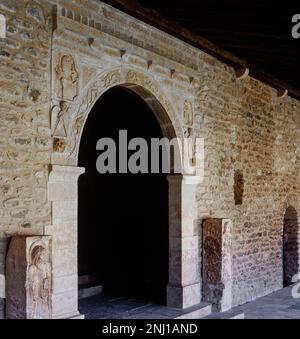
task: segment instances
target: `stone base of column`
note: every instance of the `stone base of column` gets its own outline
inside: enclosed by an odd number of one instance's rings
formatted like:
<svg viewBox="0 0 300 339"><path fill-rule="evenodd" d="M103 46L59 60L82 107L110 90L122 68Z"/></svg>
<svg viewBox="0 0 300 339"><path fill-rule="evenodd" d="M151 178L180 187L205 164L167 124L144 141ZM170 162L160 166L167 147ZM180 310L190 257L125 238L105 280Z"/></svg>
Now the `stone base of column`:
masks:
<svg viewBox="0 0 300 339"><path fill-rule="evenodd" d="M194 284L183 286L167 286L167 306L170 307L181 308L183 309L191 307L196 305L200 303L201 299L201 290L200 283L196 283Z"/></svg>

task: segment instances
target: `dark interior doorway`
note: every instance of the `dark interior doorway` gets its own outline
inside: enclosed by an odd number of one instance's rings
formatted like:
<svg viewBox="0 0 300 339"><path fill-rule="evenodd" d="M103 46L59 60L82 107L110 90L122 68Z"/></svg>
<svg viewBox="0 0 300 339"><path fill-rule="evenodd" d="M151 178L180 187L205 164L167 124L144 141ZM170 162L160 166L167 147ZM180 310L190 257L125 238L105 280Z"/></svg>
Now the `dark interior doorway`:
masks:
<svg viewBox="0 0 300 339"><path fill-rule="evenodd" d="M287 286L293 283L292 279L295 275L299 273L299 263L298 265L299 257L299 251L298 238L299 234L298 219L296 210L291 206L289 206L286 211L284 216L283 239L283 285Z"/></svg>
<svg viewBox="0 0 300 339"><path fill-rule="evenodd" d="M153 113L143 100L134 93L125 88L117 86L107 91L97 102L90 113L82 135L79 153L79 166L85 168L87 172L79 178L78 207L78 260L79 276L93 276L92 283L103 286L103 291L111 295L134 298L161 303L166 303L166 289L168 278L168 187L166 174L99 174L96 169L96 159L102 151L96 151L96 144L99 138L109 137L118 142L119 130L127 130L129 140L135 137L141 137L149 141L153 137L163 138L161 129Z"/></svg>

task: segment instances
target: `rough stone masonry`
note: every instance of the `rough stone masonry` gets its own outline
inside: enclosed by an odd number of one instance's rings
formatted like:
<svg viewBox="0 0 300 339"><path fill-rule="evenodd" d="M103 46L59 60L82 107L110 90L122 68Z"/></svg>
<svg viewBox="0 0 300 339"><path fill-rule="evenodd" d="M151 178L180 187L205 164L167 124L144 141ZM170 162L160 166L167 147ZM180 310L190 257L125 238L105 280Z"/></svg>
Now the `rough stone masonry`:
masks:
<svg viewBox="0 0 300 339"><path fill-rule="evenodd" d="M183 216L178 229L170 238L169 305L185 307L194 305L207 298L202 288L202 225L205 219L228 219L231 223L230 240L216 250L230 265L230 283L223 288L229 290L230 300L226 299L226 308L241 304L279 289L283 286L282 244L284 215L290 205L300 214L300 102L290 97L278 98L276 90L249 76L245 79L237 79L233 69L201 51L97 0L0 0L0 14L5 17L6 37L0 39L0 318L5 316L5 262L10 238L16 236L52 236L53 279L52 306L53 318L71 317L77 315L77 189L76 182L83 169L77 168L77 152L84 123L93 105L103 92L116 85L129 86L151 105L162 125L166 126L166 135L171 128L178 137L185 135L205 138L205 178L192 189L185 187L185 179L181 185L181 201L173 203L186 212L187 206L194 206L193 210ZM211 268L214 277L223 276L213 272L221 264ZM211 239L211 250L219 243Z"/></svg>

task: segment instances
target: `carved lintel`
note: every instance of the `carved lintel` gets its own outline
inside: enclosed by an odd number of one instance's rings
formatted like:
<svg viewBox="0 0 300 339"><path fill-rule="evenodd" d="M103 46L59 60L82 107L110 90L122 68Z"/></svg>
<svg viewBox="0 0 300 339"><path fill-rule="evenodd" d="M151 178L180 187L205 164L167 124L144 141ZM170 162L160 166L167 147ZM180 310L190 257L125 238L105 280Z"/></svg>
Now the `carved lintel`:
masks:
<svg viewBox="0 0 300 339"><path fill-rule="evenodd" d="M237 79L238 79L242 80L247 78L249 74L250 71L249 68L245 67L246 68L239 68L235 70L235 72Z"/></svg>
<svg viewBox="0 0 300 339"><path fill-rule="evenodd" d="M279 91L278 89L277 96L279 98L283 98L287 96L288 94L288 90L286 89L280 89Z"/></svg>

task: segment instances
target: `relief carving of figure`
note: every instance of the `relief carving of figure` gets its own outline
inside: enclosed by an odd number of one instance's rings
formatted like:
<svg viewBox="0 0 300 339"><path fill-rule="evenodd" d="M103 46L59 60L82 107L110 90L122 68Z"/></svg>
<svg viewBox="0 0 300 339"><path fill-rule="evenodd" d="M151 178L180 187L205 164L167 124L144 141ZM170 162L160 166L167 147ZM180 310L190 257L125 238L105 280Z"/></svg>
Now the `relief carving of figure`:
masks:
<svg viewBox="0 0 300 339"><path fill-rule="evenodd" d="M66 138L68 133L67 134L68 129L69 115L70 106L64 101L61 101L59 105L60 106L54 106L52 109L51 116L52 114L52 120L54 123L52 127L53 129L53 136L56 137L62 138Z"/></svg>
<svg viewBox="0 0 300 339"><path fill-rule="evenodd" d="M73 101L76 97L78 93L78 79L79 75L76 69L75 61L71 55L63 55L60 60L59 64L56 66L56 70L57 78L59 81L59 96L63 99Z"/></svg>
<svg viewBox="0 0 300 339"><path fill-rule="evenodd" d="M195 155L196 148L195 141L195 136L192 128L188 128L184 130L184 137L188 139L187 145L188 147L188 156L189 162L191 166L194 166L196 162L196 157L195 159L196 153Z"/></svg>
<svg viewBox="0 0 300 339"><path fill-rule="evenodd" d="M190 101L186 100L184 102L184 124L187 125L192 126L193 124L193 110L192 103Z"/></svg>
<svg viewBox="0 0 300 339"><path fill-rule="evenodd" d="M29 313L28 318L33 319L46 319L51 317L51 292L52 288L51 275L51 263L50 265L46 249L41 245L35 245L31 251L30 256L30 263L28 269L28 278L26 286L28 298L29 305Z"/></svg>

